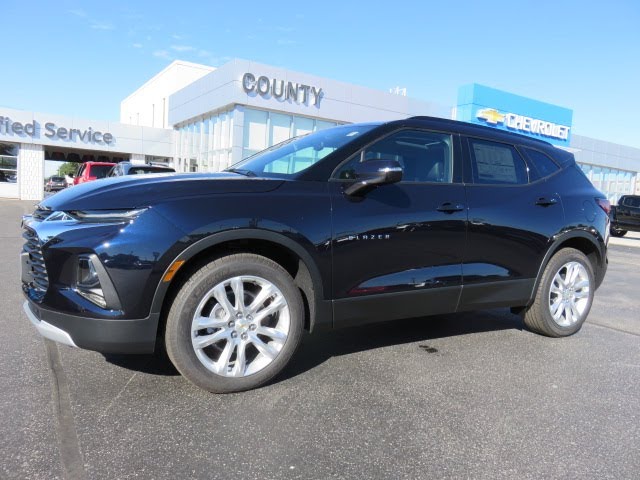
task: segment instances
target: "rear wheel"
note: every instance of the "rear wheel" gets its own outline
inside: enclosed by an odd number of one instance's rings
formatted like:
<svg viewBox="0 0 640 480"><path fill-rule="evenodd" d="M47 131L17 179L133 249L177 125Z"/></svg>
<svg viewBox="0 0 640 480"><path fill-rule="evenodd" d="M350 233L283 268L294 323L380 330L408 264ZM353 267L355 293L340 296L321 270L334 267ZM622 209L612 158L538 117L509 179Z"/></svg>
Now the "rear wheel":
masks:
<svg viewBox="0 0 640 480"><path fill-rule="evenodd" d="M165 339L168 356L180 373L197 386L212 392L225 393L246 390L260 386L278 374L289 361L300 341L304 323L304 308L301 295L288 272L271 260L254 254L237 254L218 259L201 268L181 287L168 314Z"/></svg>
<svg viewBox="0 0 640 480"><path fill-rule="evenodd" d="M541 334L553 337L559 337L571 335L577 332L581 327L589 313L593 299L595 284L593 268L588 258L578 250L570 248L566 248L557 252L551 259L547 265L540 281L534 302L527 310L524 315L524 323L531 330Z"/></svg>
<svg viewBox="0 0 640 480"><path fill-rule="evenodd" d="M623 237L625 234L626 236L627 231L623 230L620 230L612 228L610 230L611 235L615 237Z"/></svg>

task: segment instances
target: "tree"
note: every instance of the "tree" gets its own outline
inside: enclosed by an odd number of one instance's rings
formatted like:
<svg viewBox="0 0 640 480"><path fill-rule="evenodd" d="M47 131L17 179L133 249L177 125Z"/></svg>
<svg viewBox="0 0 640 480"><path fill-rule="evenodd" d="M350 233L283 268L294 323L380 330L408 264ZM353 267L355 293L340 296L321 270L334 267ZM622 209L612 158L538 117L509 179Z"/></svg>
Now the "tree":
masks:
<svg viewBox="0 0 640 480"><path fill-rule="evenodd" d="M73 175L76 173L77 169L77 164L72 162L67 162L63 164L58 168L58 175L61 176L69 175Z"/></svg>

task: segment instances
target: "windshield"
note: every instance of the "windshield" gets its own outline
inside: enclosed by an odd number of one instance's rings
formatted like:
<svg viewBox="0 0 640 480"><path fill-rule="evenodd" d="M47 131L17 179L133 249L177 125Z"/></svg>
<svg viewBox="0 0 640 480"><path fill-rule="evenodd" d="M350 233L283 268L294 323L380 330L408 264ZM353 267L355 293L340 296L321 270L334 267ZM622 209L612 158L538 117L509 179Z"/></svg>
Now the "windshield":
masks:
<svg viewBox="0 0 640 480"><path fill-rule="evenodd" d="M301 172L336 150L346 145L360 136L378 126L380 124L351 124L327 129L290 139L269 148L235 164L226 170L251 176L279 177L283 178L290 177Z"/></svg>

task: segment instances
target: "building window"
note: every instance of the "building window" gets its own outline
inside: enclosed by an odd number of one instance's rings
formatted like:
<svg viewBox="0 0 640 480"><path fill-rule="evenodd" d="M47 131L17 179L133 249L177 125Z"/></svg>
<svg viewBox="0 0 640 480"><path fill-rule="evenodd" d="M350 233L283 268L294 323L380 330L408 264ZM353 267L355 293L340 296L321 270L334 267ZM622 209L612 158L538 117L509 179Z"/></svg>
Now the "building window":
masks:
<svg viewBox="0 0 640 480"><path fill-rule="evenodd" d="M0 182L5 183L17 183L18 148L18 144L0 143Z"/></svg>
<svg viewBox="0 0 640 480"><path fill-rule="evenodd" d="M245 156L249 156L266 148L268 143L267 136L267 131L268 112L249 109L246 109L244 115L245 120L244 124L243 141L243 146L245 150Z"/></svg>
<svg viewBox="0 0 640 480"><path fill-rule="evenodd" d="M628 195L634 193L636 183L638 175L634 172L579 163L581 169L596 188L606 195L610 202L616 203L622 195Z"/></svg>
<svg viewBox="0 0 640 480"><path fill-rule="evenodd" d="M244 125L242 158L246 158L254 154L288 139L338 125L338 123L276 112L244 108Z"/></svg>
<svg viewBox="0 0 640 480"><path fill-rule="evenodd" d="M177 150L179 159L178 166L179 171L214 171L218 171L228 167L231 156L233 125L233 112L227 111L200 118L177 127Z"/></svg>

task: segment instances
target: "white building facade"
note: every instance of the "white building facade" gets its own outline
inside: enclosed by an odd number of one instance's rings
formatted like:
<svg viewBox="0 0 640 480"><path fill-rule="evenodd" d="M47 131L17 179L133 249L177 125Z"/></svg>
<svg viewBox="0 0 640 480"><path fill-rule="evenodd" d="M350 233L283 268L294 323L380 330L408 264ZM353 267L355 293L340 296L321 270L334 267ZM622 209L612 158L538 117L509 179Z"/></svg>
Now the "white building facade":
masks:
<svg viewBox="0 0 640 480"><path fill-rule="evenodd" d="M167 160L173 157L174 130L137 126L115 122L92 120L4 108L0 107L0 197L28 200L42 200L45 177L45 162L70 162L97 161L116 162L126 160L143 162L149 159Z"/></svg>
<svg viewBox="0 0 640 480"><path fill-rule="evenodd" d="M113 161L132 160L140 162L161 160L171 164L179 172L202 172L219 171L263 149L292 137L346 123L395 120L417 115L452 118L462 107L426 101L241 59L235 59L217 68L180 61L174 61L121 102L120 122L106 122L0 108L0 197L38 200L42 198L46 160L58 160L80 162L91 160ZM568 144L560 146L571 151L591 181L614 202L623 194L640 193L640 149L572 134Z"/></svg>
<svg viewBox="0 0 640 480"><path fill-rule="evenodd" d="M177 131L174 156L176 167L181 171L218 171L254 153L292 137L341 124L378 120L394 120L416 115L426 115L450 118L450 107L367 88L240 59L234 59L170 96L169 122Z"/></svg>
<svg viewBox="0 0 640 480"><path fill-rule="evenodd" d="M121 102L120 109L120 122L133 125L160 128L171 128L168 120L169 102L170 95L194 82L203 76L215 70L214 67L176 60L145 83Z"/></svg>

